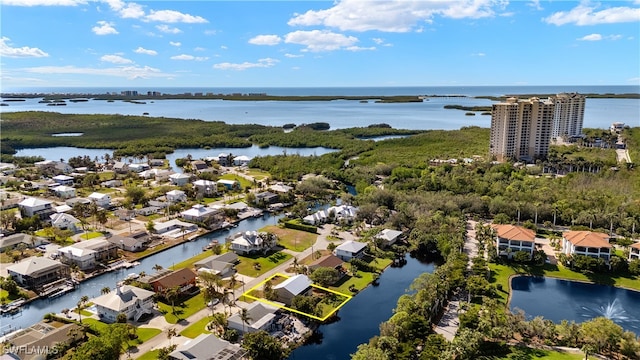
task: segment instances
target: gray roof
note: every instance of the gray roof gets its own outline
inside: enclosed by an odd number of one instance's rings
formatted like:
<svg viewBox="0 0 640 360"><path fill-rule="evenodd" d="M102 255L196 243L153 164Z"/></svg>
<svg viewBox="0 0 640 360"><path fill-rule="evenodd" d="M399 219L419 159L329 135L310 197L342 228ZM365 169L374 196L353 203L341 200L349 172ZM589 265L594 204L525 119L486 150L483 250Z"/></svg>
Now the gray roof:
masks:
<svg viewBox="0 0 640 360"><path fill-rule="evenodd" d="M231 251L223 254L217 255L213 255L201 260L194 263L195 268L203 267L208 268L214 270L220 270L224 268L218 269L211 266L216 266L215 263L219 264L218 266L224 266L221 264L234 264L238 261L238 257L236 253Z"/></svg>
<svg viewBox="0 0 640 360"><path fill-rule="evenodd" d="M272 320L275 316L276 308L260 302L259 301L255 301L246 308L249 318L246 324L256 329L262 327L266 323ZM229 317L228 321L231 323L242 324L242 320L240 316L240 312L239 312Z"/></svg>
<svg viewBox="0 0 640 360"><path fill-rule="evenodd" d="M273 286L273 289L283 289L294 295L298 295L302 293L311 286L312 282L307 276L302 274L298 274L289 278L283 282L277 285Z"/></svg>
<svg viewBox="0 0 640 360"><path fill-rule="evenodd" d="M115 290L93 299L94 304L119 312L132 305L139 299L142 301L151 297L156 293L133 286L123 285Z"/></svg>
<svg viewBox="0 0 640 360"><path fill-rule="evenodd" d="M387 241L391 241L395 239L403 233L400 231L389 229L384 229L379 233L377 237L381 239L383 239Z"/></svg>
<svg viewBox="0 0 640 360"><path fill-rule="evenodd" d="M2 248L14 246L20 243L24 243L31 246L32 237L31 235L22 233L17 233L8 236L0 237L0 248ZM34 242L39 242L38 240Z"/></svg>
<svg viewBox="0 0 640 360"><path fill-rule="evenodd" d="M347 241L342 244L336 247L336 250L339 250L352 253L357 253L366 247L368 245L365 243L353 241Z"/></svg>
<svg viewBox="0 0 640 360"><path fill-rule="evenodd" d="M60 262L44 257L32 257L21 262L7 267L7 270L18 274L30 276L44 270L46 270L63 266Z"/></svg>
<svg viewBox="0 0 640 360"><path fill-rule="evenodd" d="M108 243L109 242L116 245L117 246L121 246L123 243L125 247L130 247L134 246L139 243L144 243L144 240L138 239L132 237L116 235L114 235L107 239Z"/></svg>
<svg viewBox="0 0 640 360"><path fill-rule="evenodd" d="M247 352L239 346L218 338L212 334L201 334L193 340L189 340L174 351L170 354L170 359L185 360L197 359L200 360L224 360L241 359L244 354Z"/></svg>

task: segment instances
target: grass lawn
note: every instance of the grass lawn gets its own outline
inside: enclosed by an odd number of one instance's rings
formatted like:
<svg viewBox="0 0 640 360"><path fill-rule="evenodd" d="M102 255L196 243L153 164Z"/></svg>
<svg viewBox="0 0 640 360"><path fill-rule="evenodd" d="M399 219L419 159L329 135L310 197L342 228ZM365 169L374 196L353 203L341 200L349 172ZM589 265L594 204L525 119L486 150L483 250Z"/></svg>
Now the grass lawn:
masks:
<svg viewBox="0 0 640 360"><path fill-rule="evenodd" d="M248 169L248 170L244 172L258 181L262 180L271 176L270 173L262 171L263 170L257 169Z"/></svg>
<svg viewBox="0 0 640 360"><path fill-rule="evenodd" d="M176 302L175 307L175 314L172 313L172 309L171 304L166 304L162 302L157 303L161 312L164 314L166 321L172 324L176 324L180 319L185 319L194 314L200 310L206 307L206 303L201 292L199 294L181 303Z"/></svg>
<svg viewBox="0 0 640 360"><path fill-rule="evenodd" d="M335 286L328 287L331 289L348 295L354 295L349 289L352 285L359 291L360 291L367 287L373 280L376 274L368 272L358 271L356 276L346 276Z"/></svg>
<svg viewBox="0 0 640 360"><path fill-rule="evenodd" d="M277 252L265 256L255 257L243 256L239 256L240 263L235 267L240 274L248 276L256 277L270 270L291 258L292 256L283 252ZM256 263L260 264L259 269L255 269L254 265Z"/></svg>
<svg viewBox="0 0 640 360"><path fill-rule="evenodd" d="M526 354L529 359L533 360L537 359L552 360L577 360L584 359L584 354L574 354L570 353L547 350L534 349L526 348L518 348L520 352ZM498 360L505 359L509 359L509 357L485 357L488 359L493 359ZM596 359L590 356L589 359Z"/></svg>
<svg viewBox="0 0 640 360"><path fill-rule="evenodd" d="M138 356L138 360L154 360L158 359L158 356L159 350L153 350L146 353L139 357Z"/></svg>
<svg viewBox="0 0 640 360"><path fill-rule="evenodd" d="M385 269L392 264L393 260L385 258L375 258L368 263L370 266L375 268L379 271L381 272Z"/></svg>
<svg viewBox="0 0 640 360"><path fill-rule="evenodd" d="M142 343L162 333L162 329L152 328L146 328L138 327L136 333L138 336L137 340L141 343Z"/></svg>
<svg viewBox="0 0 640 360"><path fill-rule="evenodd" d="M258 231L272 233L278 236L278 244L290 250L297 252L301 252L310 247L316 240L318 235L303 231L279 227L274 225L270 225L262 228Z"/></svg>
<svg viewBox="0 0 640 360"><path fill-rule="evenodd" d="M187 259L181 262L170 267L169 268L173 270L178 270L184 268L192 268L194 263L201 260L213 255L215 254L210 250L203 252L202 253L195 256Z"/></svg>
<svg viewBox="0 0 640 360"><path fill-rule="evenodd" d="M209 334L210 332L206 330L206 326L212 319L208 316L190 325L182 331L181 330L180 335L190 338L195 338L201 334L205 333Z"/></svg>
<svg viewBox="0 0 640 360"><path fill-rule="evenodd" d="M84 233L78 238L82 241L85 240L87 240L103 236L105 235L101 232L92 231L94 232Z"/></svg>
<svg viewBox="0 0 640 360"><path fill-rule="evenodd" d="M240 183L241 189L245 189L247 187L253 187L254 183L250 181L239 175L230 173L226 173L219 177L219 179L232 180L238 181Z"/></svg>

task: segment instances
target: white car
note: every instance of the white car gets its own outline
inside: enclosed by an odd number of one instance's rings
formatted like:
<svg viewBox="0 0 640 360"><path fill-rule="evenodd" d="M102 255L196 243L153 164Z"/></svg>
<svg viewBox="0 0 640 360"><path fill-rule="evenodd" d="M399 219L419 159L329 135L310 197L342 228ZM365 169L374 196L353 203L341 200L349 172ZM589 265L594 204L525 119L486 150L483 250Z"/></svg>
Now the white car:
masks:
<svg viewBox="0 0 640 360"><path fill-rule="evenodd" d="M219 303L219 299L213 299L213 300L208 302L207 305L208 307L212 307L218 304Z"/></svg>

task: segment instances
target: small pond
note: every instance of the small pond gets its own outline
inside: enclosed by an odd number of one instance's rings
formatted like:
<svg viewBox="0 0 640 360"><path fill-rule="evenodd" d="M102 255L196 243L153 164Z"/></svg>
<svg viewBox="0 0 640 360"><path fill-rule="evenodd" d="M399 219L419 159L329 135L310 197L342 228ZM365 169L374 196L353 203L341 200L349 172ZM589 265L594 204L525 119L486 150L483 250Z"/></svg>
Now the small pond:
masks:
<svg viewBox="0 0 640 360"><path fill-rule="evenodd" d="M539 315L558 323L562 320L572 320L578 323L583 322L596 317L603 316L612 320L626 329L640 335L640 292L609 286L542 277L519 276L512 279L512 296L510 304L510 310L521 309L531 318Z"/></svg>

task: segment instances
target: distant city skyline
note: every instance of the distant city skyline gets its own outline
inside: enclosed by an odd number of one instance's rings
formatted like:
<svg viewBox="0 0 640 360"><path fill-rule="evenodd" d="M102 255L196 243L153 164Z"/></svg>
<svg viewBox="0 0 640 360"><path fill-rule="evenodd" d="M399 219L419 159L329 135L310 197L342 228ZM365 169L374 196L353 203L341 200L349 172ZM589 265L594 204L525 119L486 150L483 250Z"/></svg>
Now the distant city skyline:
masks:
<svg viewBox="0 0 640 360"><path fill-rule="evenodd" d="M122 88L159 87L315 87L541 85L640 85L640 1L509 1L505 0L379 1L351 0L331 1L182 1L62 0L1 0L0 5L0 90L30 87L116 87Z"/></svg>

